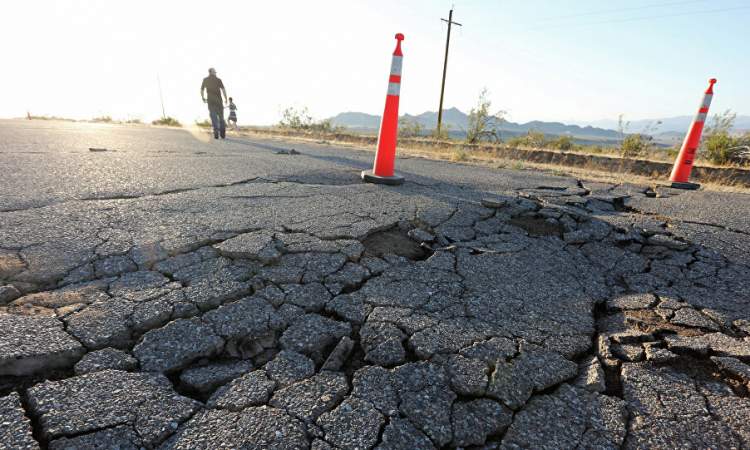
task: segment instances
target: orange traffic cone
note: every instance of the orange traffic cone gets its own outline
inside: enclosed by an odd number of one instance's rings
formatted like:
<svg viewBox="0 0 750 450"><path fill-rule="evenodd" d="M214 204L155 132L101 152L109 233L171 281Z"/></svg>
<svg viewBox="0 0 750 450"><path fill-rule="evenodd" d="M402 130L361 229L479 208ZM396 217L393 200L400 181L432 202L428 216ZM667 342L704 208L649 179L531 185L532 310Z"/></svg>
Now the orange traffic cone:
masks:
<svg viewBox="0 0 750 450"><path fill-rule="evenodd" d="M709 80L709 86L705 92L703 99L698 112L691 125L685 138L677 158L674 164L670 179L673 188L686 189L698 189L700 184L688 182L694 162L696 152L699 146L702 133L713 95L713 85L718 81L714 78Z"/></svg>
<svg viewBox="0 0 750 450"><path fill-rule="evenodd" d="M394 167L398 130L398 111L403 55L401 49L401 41L405 39L402 33L396 34L397 44L393 54L386 102L381 124L377 150L373 170L362 171L361 176L365 182L393 185L398 185L404 183L404 178L394 173Z"/></svg>

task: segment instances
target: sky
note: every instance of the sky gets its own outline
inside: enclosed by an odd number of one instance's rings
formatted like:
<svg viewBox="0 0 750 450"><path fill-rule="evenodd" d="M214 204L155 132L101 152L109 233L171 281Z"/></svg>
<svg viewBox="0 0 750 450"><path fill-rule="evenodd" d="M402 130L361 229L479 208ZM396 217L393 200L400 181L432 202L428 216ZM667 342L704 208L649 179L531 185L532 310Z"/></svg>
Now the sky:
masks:
<svg viewBox="0 0 750 450"><path fill-rule="evenodd" d="M239 123L265 125L277 123L284 107L306 107L318 120L346 111L382 113L395 32L405 34L400 112L413 114L437 110L447 25L441 21L454 4L454 20L464 25L453 28L444 105L467 111L476 103L479 92L487 87L494 109L507 111L509 120L520 122L535 120L582 122L616 118L620 113L630 120L694 114L709 77L718 78L711 112L729 110L750 115L749 0L636 0L603 2L596 0L438 0L202 1L37 0L5 2L0 6L2 52L0 117L18 117L32 114L84 118L108 115L116 119L153 119L161 116L158 79L161 83L166 114L188 123L208 117L198 89L209 67L215 67L238 107Z"/></svg>

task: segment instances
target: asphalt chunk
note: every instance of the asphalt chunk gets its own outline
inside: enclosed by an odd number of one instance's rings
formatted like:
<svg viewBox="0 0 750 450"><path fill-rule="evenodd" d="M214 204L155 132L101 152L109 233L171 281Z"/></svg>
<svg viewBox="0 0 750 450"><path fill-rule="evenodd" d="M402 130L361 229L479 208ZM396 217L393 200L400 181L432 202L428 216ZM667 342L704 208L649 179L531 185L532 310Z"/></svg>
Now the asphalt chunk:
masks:
<svg viewBox="0 0 750 450"><path fill-rule="evenodd" d="M64 331L62 323L56 319L44 317L39 317L5 314L0 314L0 375L10 375L19 376L45 372L53 369L71 367L83 356L85 350L79 342Z"/></svg>
<svg viewBox="0 0 750 450"><path fill-rule="evenodd" d="M166 377L158 374L132 373L114 370L105 370L58 381L48 381L30 388L27 393L32 413L39 418L44 436L50 440L65 437L74 437L125 424L141 437L146 445L152 446L170 435L200 407L194 400L177 395Z"/></svg>
<svg viewBox="0 0 750 450"><path fill-rule="evenodd" d="M147 332L143 337L142 341L134 347L133 353L139 361L141 368L145 371L169 372L180 369L201 358L208 357L218 354L224 346L224 340L215 334L211 328L197 319L178 319L161 328Z"/></svg>

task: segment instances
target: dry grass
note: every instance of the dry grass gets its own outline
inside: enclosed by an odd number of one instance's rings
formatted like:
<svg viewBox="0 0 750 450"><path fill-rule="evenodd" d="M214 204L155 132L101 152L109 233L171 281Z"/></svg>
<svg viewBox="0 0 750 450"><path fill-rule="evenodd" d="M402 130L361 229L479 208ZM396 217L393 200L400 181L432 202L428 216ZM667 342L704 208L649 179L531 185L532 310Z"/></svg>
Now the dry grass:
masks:
<svg viewBox="0 0 750 450"><path fill-rule="evenodd" d="M469 160L470 158L469 154L464 150L462 149L456 149L452 151L451 156L451 160L458 162L464 162Z"/></svg>
<svg viewBox="0 0 750 450"><path fill-rule="evenodd" d="M603 170L594 165L572 166L550 163L542 163L498 157L490 148L471 148L470 151L452 146L441 147L425 143L407 142L399 145L398 150L400 155L425 159L449 161L458 163L503 169L539 171L559 176L567 176L592 181L617 184L628 183L654 186L668 183L668 174L656 172L647 176L624 172L615 173ZM314 136L276 136L266 133L256 133L246 129L241 135L249 135L283 141L292 140L321 145L330 145L364 151L375 152L373 147L349 142L344 139L324 139ZM727 176L717 177L700 180L702 187L707 190L716 191L750 193L750 187L745 186Z"/></svg>

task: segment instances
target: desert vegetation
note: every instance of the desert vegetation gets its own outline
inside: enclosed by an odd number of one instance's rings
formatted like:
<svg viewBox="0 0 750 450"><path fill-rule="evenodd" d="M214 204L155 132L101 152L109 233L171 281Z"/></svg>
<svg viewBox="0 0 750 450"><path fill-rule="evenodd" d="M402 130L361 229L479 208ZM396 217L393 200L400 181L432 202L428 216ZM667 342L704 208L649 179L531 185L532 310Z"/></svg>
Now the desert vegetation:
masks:
<svg viewBox="0 0 750 450"><path fill-rule="evenodd" d="M175 127L182 127L182 124L176 119L172 117L168 116L152 121L152 125L166 126Z"/></svg>
<svg viewBox="0 0 750 450"><path fill-rule="evenodd" d="M750 161L750 132L746 132L741 135L732 135L731 131L737 114L727 110L719 114L714 115L712 121L703 134L702 149L698 152L711 162L715 164L722 165Z"/></svg>
<svg viewBox="0 0 750 450"><path fill-rule="evenodd" d="M32 120L58 121L72 122L76 122L77 120L75 119L63 117L56 116L42 115L33 115L29 113L28 115L27 113L27 119Z"/></svg>
<svg viewBox="0 0 750 450"><path fill-rule="evenodd" d="M499 126L504 122L505 111L490 112L492 105L487 88L483 88L478 97L477 105L471 109L468 118L468 127L466 131L466 142L470 144L474 144L485 141L494 142L502 142Z"/></svg>
<svg viewBox="0 0 750 450"><path fill-rule="evenodd" d="M411 118L403 117L399 119L398 133L400 138L414 138L418 137L423 136L424 132L424 127L416 120Z"/></svg>
<svg viewBox="0 0 750 450"><path fill-rule="evenodd" d="M312 132L320 132L324 133L339 132L343 131L343 127L335 127L329 119L315 120L309 112L307 107L296 108L294 107L287 107L282 112L282 118L276 127L284 129Z"/></svg>

